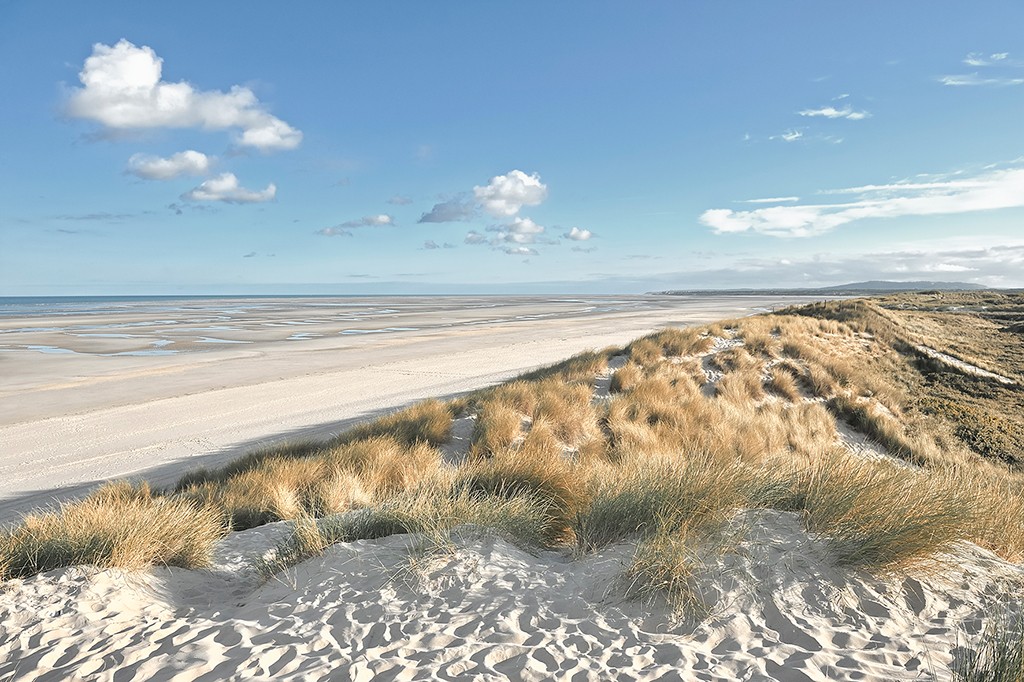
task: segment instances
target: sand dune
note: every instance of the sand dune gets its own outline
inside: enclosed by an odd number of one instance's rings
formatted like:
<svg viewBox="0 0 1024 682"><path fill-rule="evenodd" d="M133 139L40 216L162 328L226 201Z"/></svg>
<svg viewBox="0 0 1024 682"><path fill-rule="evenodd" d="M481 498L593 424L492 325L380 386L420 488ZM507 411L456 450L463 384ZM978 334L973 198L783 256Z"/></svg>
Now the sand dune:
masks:
<svg viewBox="0 0 1024 682"><path fill-rule="evenodd" d="M701 624L674 620L665 605L628 600L620 576L634 549L624 542L578 561L550 550L533 555L497 537L469 528L457 529L452 550L431 554L407 535L341 544L263 584L245 562L264 552L289 531L287 522L233 534L221 543L212 570L155 569L150 575L84 568L63 569L8 585L0 597L0 678L21 680L422 679L911 680L945 676L961 641L978 630L984 611L1018 588L1024 572L965 542L941 571L887 580L835 569L821 545L806 535L796 514L761 510L739 513L733 525L746 536L737 551L709 563L700 579L709 615Z"/></svg>

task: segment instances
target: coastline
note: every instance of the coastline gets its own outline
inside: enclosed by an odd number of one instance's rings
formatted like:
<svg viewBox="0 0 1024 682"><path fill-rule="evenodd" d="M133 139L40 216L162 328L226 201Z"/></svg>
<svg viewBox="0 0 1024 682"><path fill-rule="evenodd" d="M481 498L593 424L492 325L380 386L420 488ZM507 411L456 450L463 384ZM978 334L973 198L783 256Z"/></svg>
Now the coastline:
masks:
<svg viewBox="0 0 1024 682"><path fill-rule="evenodd" d="M214 312L205 305L167 317L167 310L127 311L50 322L12 317L0 319L0 347L16 343L64 348L70 353L0 352L0 440L7 445L0 455L0 522L11 522L27 510L79 495L112 477L143 477L157 484L169 483L191 467L216 465L253 447L291 439L328 437L359 421L428 397L452 396L504 380L585 350L623 343L663 326L699 324L817 299L810 297L512 297L375 297L370 301L343 299L297 300L314 305L295 308L292 298L239 309L217 300ZM170 335L182 352L156 356L116 354ZM339 306L368 303L377 316L355 315ZM354 328L392 328L397 332L342 334ZM249 343L200 343L193 339L214 334L223 340ZM127 327L134 338L79 336L75 334L122 334ZM230 322L210 320L236 309ZM320 336L288 340L295 333L316 333ZM202 325L232 328L207 332Z"/></svg>

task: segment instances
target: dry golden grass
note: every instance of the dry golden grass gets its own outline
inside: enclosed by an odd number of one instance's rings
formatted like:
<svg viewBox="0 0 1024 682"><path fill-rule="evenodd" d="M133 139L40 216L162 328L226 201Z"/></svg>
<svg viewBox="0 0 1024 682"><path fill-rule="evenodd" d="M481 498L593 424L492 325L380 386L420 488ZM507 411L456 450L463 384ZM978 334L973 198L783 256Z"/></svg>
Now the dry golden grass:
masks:
<svg viewBox="0 0 1024 682"><path fill-rule="evenodd" d="M724 400L738 404L743 404L753 401L758 401L764 398L764 387L760 371L756 368L746 370L730 372L716 384L716 396Z"/></svg>
<svg viewBox="0 0 1024 682"><path fill-rule="evenodd" d="M146 486L134 487L120 482L100 488L94 495L79 502L63 505L55 511L26 516L18 528L0 537L0 578L22 577L64 566L79 564L139 569L155 564L192 568L208 565L213 544L227 532L220 511L185 499L154 497Z"/></svg>
<svg viewBox="0 0 1024 682"><path fill-rule="evenodd" d="M617 370L612 376L609 388L610 393L619 393L629 391L639 383L644 377L644 371L641 365L634 362L630 361Z"/></svg>
<svg viewBox="0 0 1024 682"><path fill-rule="evenodd" d="M649 337L644 337L633 342L626 347L630 359L634 362L644 367L648 367L655 364L663 358L663 349L661 345Z"/></svg>
<svg viewBox="0 0 1024 682"><path fill-rule="evenodd" d="M470 462L456 470L454 488L473 496L486 496L502 498L528 497L542 504L549 521L542 534L550 542L566 535L569 522L582 494L575 465L564 456L561 447L548 424L539 419L518 448L496 452L491 457Z"/></svg>
<svg viewBox="0 0 1024 682"><path fill-rule="evenodd" d="M335 441L341 443L364 440L378 436L388 436L408 445L422 442L434 446L446 443L451 439L452 423L454 414L450 406L438 400L430 399L350 430Z"/></svg>
<svg viewBox="0 0 1024 682"><path fill-rule="evenodd" d="M800 489L808 529L825 537L838 564L873 570L890 571L932 559L936 553L949 549L954 542L970 536L975 516L972 500L940 473L914 472L887 462L875 462L849 457L834 456L814 464L805 474Z"/></svg>
<svg viewBox="0 0 1024 682"><path fill-rule="evenodd" d="M476 458L488 456L505 451L521 436L523 416L520 412L502 402L492 401L483 404L481 408L474 426L474 436L471 455Z"/></svg>
<svg viewBox="0 0 1024 682"><path fill-rule="evenodd" d="M796 402L800 400L802 396L796 376L793 372L784 365L778 364L773 367L770 372L770 377L764 386L773 394L791 402Z"/></svg>
<svg viewBox="0 0 1024 682"><path fill-rule="evenodd" d="M715 340L699 328L689 327L687 328L667 328L645 338L661 349L660 355L671 357L698 355L705 353L710 350Z"/></svg>

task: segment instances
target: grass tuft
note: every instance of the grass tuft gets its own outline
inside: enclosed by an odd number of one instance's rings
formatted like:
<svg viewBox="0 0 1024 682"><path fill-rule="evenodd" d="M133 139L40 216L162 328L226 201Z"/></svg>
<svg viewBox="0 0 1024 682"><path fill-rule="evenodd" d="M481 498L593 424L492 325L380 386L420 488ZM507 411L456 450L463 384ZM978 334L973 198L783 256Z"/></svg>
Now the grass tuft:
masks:
<svg viewBox="0 0 1024 682"><path fill-rule="evenodd" d="M63 505L56 511L26 516L20 526L0 536L0 579L23 577L65 566L84 564L131 569L141 569L155 564L192 568L208 565L212 546L226 531L221 514L215 509L184 499L153 497L146 485L134 487L119 483L101 488L91 496L79 502Z"/></svg>

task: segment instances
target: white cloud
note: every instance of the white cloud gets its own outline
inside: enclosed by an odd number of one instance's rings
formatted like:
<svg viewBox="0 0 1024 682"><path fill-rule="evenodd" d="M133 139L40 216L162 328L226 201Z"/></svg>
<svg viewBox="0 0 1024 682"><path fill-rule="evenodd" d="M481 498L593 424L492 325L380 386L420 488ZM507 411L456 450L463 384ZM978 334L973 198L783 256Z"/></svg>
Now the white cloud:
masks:
<svg viewBox="0 0 1024 682"><path fill-rule="evenodd" d="M796 196L791 196L789 197L774 197L744 200L737 203L761 204L764 203L777 203L796 202L800 200L800 198Z"/></svg>
<svg viewBox="0 0 1024 682"><path fill-rule="evenodd" d="M941 262L939 263L927 263L919 267L921 272L926 272L945 273L968 272L972 272L977 270L977 268L950 263Z"/></svg>
<svg viewBox="0 0 1024 682"><path fill-rule="evenodd" d="M803 131L795 129L790 129L779 135L770 136L769 139L772 140L780 139L786 142L793 142L798 140L804 136Z"/></svg>
<svg viewBox="0 0 1024 682"><path fill-rule="evenodd" d="M464 240L466 244L483 244L487 242L487 238L485 235L475 231L470 231L466 236Z"/></svg>
<svg viewBox="0 0 1024 682"><path fill-rule="evenodd" d="M240 186L238 179L233 173L223 173L215 177L205 181L194 189L182 195L182 199L193 201L219 201L227 203L258 203L273 200L276 195L276 186L271 182L265 189L258 191L250 190Z"/></svg>
<svg viewBox="0 0 1024 682"><path fill-rule="evenodd" d="M520 170L512 170L506 174L493 177L487 186L476 186L473 191L476 200L487 212L496 217L510 217L516 215L523 206L537 206L546 199L548 190L546 185L541 182L538 174L528 175Z"/></svg>
<svg viewBox="0 0 1024 682"><path fill-rule="evenodd" d="M338 227L346 229L350 228L369 227L391 226L395 225L393 217L388 214L378 214L376 215L371 215L343 222Z"/></svg>
<svg viewBox="0 0 1024 682"><path fill-rule="evenodd" d="M432 240L426 240L423 245L423 249L428 250L434 250L442 248L442 247Z"/></svg>
<svg viewBox="0 0 1024 682"><path fill-rule="evenodd" d="M973 52L967 55L963 60L964 64L977 67L990 66L998 62L1005 61L1009 56L1009 52L993 53L986 57L983 53Z"/></svg>
<svg viewBox="0 0 1024 682"><path fill-rule="evenodd" d="M407 205L412 203L412 199L406 196L400 195L395 195L386 201L388 204L395 205Z"/></svg>
<svg viewBox="0 0 1024 682"><path fill-rule="evenodd" d="M181 151L167 158L143 154L135 154L131 156L128 162L127 172L144 179L159 180L168 180L184 175L200 176L205 175L209 172L212 164L215 159L197 151L191 150Z"/></svg>
<svg viewBox="0 0 1024 682"><path fill-rule="evenodd" d="M943 85L950 86L1003 86L1020 85L1024 84L1024 78L1008 78L1002 77L984 78L976 74L950 75L943 76L938 79Z"/></svg>
<svg viewBox="0 0 1024 682"><path fill-rule="evenodd" d="M532 248L521 246L516 247L507 247L503 249L505 253L509 255L530 256L535 256L539 255L539 252Z"/></svg>
<svg viewBox="0 0 1024 682"><path fill-rule="evenodd" d="M956 214L1010 208L1024 207L1024 167L984 172L972 178L926 183L894 183L887 185L871 185L828 192L839 194L859 194L859 199L848 203L774 206L743 211L724 209L710 209L701 214L699 221L717 233L753 232L778 237L807 237L823 234L843 225L863 219Z"/></svg>
<svg viewBox="0 0 1024 682"><path fill-rule="evenodd" d="M79 76L83 87L73 89L67 103L67 112L70 116L95 121L113 131L161 128L194 128L206 130L237 130L236 143L266 151L296 148L302 140L302 133L283 121L269 114L250 89L235 85L228 92L198 90L186 81L170 82L162 80L162 59L148 46L139 47L123 39L113 46L96 43Z"/></svg>
<svg viewBox="0 0 1024 682"><path fill-rule="evenodd" d="M545 228L539 225L529 218L521 217L515 217L508 224L496 225L487 229L498 234L491 240L495 246L502 243L531 244L536 242L539 236L545 232Z"/></svg>
<svg viewBox="0 0 1024 682"><path fill-rule="evenodd" d="M593 234L590 230L582 229L573 226L570 231L564 234L563 237L575 241L585 241L592 238Z"/></svg>
<svg viewBox="0 0 1024 682"><path fill-rule="evenodd" d="M857 111L849 107L838 109L832 106L826 106L816 109L806 109L799 112L799 115L806 117L823 117L831 119L836 119L861 120L870 117L870 113L866 111Z"/></svg>

